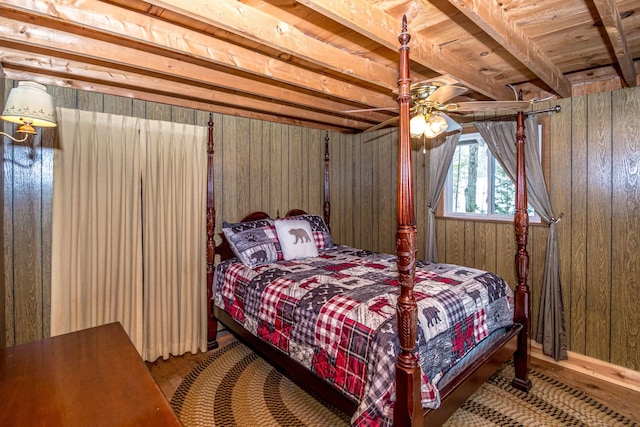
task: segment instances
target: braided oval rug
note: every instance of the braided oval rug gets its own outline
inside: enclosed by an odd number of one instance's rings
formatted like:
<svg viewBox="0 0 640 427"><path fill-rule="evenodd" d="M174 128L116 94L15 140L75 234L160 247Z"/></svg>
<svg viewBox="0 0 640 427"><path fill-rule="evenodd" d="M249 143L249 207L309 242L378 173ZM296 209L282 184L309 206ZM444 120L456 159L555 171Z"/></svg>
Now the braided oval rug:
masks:
<svg viewBox="0 0 640 427"><path fill-rule="evenodd" d="M213 353L184 378L171 400L171 404L185 427L224 427L317 426L349 426L349 416L317 400L294 384L239 341L234 341ZM510 387L510 381L513 376L513 367L507 363L502 370L494 375L454 413L444 426L639 426L634 421L626 418L585 394L534 370L529 374L534 388L527 394Z"/></svg>

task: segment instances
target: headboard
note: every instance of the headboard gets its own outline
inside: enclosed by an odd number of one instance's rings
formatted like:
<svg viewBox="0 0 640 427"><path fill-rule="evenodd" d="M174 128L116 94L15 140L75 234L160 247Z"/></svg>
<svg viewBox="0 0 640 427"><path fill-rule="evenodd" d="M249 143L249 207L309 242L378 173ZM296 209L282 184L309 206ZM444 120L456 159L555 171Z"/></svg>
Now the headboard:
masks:
<svg viewBox="0 0 640 427"><path fill-rule="evenodd" d="M221 237L221 243L215 247L215 253L220 256L220 261L228 260L236 256L235 255L232 250L223 232L217 234ZM262 219L270 218L269 214L261 211L257 211L249 214L242 218L240 222L247 222ZM285 217L290 217L307 214L307 212L301 209L291 209L286 213Z"/></svg>

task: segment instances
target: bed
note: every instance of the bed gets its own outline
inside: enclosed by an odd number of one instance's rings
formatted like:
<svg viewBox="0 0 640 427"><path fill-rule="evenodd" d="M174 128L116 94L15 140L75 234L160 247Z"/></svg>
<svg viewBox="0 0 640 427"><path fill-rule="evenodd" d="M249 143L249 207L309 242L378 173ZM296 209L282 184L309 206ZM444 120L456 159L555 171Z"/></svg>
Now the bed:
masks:
<svg viewBox="0 0 640 427"><path fill-rule="evenodd" d="M416 260L416 237L409 130L409 36L404 18L400 40L399 95L399 132L396 255L387 255L334 244L330 232L328 136L325 140L325 201L323 217L298 210L291 211L283 218L270 218L265 212L255 212L235 223L223 223L222 243L216 246L214 238L215 222L213 182L213 122L209 123L209 180L207 204L207 288L209 299L209 340L214 347L218 320L268 360L286 372L288 376L330 403L350 414L354 425L440 425L505 361L513 356L515 369L514 387L526 391L530 390L528 340L529 308L527 236L528 226L524 158L524 117L519 113L516 140L518 149L515 228L517 246L515 259L518 282L513 290L497 275L467 267L427 263ZM222 261L214 266L216 252Z"/></svg>

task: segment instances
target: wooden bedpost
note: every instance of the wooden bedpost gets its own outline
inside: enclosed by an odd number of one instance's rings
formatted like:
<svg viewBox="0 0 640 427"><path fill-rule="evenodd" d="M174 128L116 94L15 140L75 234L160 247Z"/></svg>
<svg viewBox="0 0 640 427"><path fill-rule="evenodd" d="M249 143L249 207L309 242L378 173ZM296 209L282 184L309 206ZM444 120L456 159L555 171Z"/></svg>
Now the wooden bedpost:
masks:
<svg viewBox="0 0 640 427"><path fill-rule="evenodd" d="M515 256L515 264L518 282L515 291L515 304L514 321L524 326L518 337L518 346L514 355L515 375L512 385L517 389L528 392L531 387L531 382L528 378L529 360L529 313L530 309L528 278L529 258L526 246L527 245L529 220L527 210L527 196L525 168L525 144L524 113L519 111L517 119L516 144L517 148L516 189L516 209L514 217L515 234L517 249ZM518 99L522 97L520 92Z"/></svg>
<svg viewBox="0 0 640 427"><path fill-rule="evenodd" d="M330 195L329 172L329 136L327 130L325 138L325 147L324 170L324 220L328 228L330 229Z"/></svg>
<svg viewBox="0 0 640 427"><path fill-rule="evenodd" d="M397 304L397 316L400 351L396 364L396 402L394 408L394 426L421 426L423 422L420 387L421 383L421 374L415 351L415 345L417 333L417 305L413 293L417 247L412 177L412 157L409 130L411 95L410 96L409 51L408 43L411 37L407 30L407 16L403 16L401 33L398 38L401 43L399 77L398 81L399 91L398 101L400 118L399 123L397 218L396 246L400 293Z"/></svg>
<svg viewBox="0 0 640 427"><path fill-rule="evenodd" d="M210 112L208 126L207 161L207 208L206 213L207 245L206 252L207 260L207 278L206 282L207 290L207 317L208 321L207 328L207 346L208 350L218 347L217 338L217 321L213 315L213 309L212 290L214 271L215 245L214 237L215 225L215 208L214 185L214 159L213 116Z"/></svg>

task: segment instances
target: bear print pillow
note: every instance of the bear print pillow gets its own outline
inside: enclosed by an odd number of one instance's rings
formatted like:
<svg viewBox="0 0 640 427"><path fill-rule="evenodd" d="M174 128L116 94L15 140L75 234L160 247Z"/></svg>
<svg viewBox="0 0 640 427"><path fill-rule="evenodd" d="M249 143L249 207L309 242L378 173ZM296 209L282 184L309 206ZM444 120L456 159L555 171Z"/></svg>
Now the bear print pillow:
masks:
<svg viewBox="0 0 640 427"><path fill-rule="evenodd" d="M318 256L318 250L316 246L310 224L305 220L276 220L275 225L278 238L285 261L286 260L299 259Z"/></svg>
<svg viewBox="0 0 640 427"><path fill-rule="evenodd" d="M273 220L269 219L261 219L261 220L239 223L230 223L224 222L222 230L229 243L232 250L236 256L245 265L249 267L254 267L259 265L278 261L279 244Z"/></svg>

